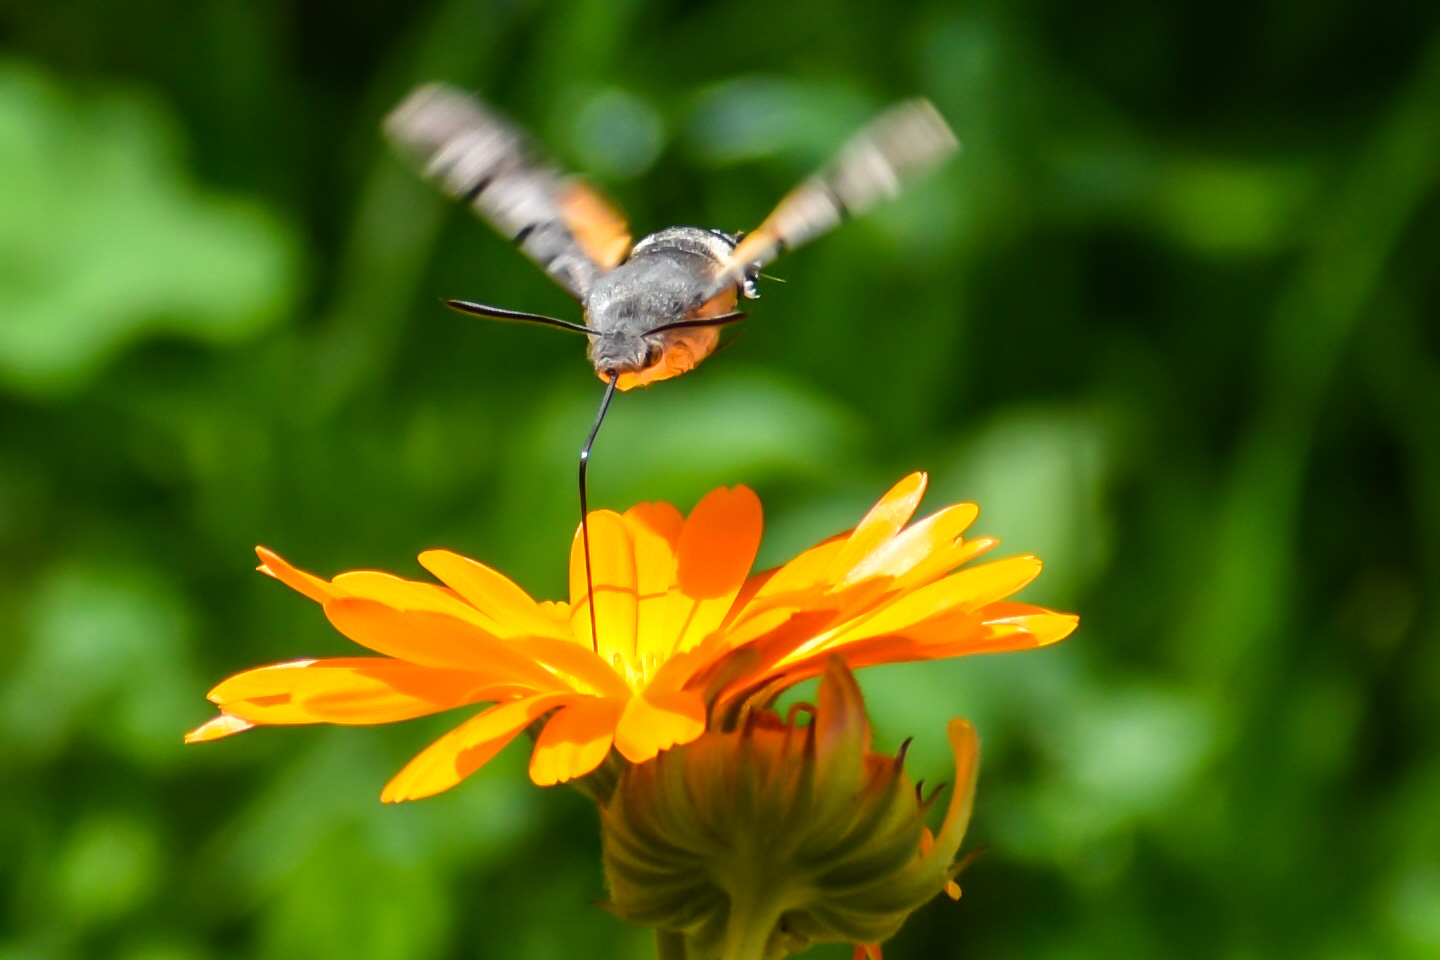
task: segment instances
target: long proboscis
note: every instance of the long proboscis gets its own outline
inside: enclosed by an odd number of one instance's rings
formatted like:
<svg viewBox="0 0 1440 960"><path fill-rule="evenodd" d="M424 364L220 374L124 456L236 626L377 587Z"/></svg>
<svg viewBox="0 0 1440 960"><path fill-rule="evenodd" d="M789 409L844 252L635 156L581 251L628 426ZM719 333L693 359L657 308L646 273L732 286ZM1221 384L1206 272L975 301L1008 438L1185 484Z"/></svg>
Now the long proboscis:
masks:
<svg viewBox="0 0 1440 960"><path fill-rule="evenodd" d="M580 454L578 474L580 503L582 519L581 526L589 617L592 629L592 649L598 653L598 631L591 551L588 524L588 506L587 467L592 448L618 384L620 378L612 372L608 376L608 381L595 420Z"/></svg>

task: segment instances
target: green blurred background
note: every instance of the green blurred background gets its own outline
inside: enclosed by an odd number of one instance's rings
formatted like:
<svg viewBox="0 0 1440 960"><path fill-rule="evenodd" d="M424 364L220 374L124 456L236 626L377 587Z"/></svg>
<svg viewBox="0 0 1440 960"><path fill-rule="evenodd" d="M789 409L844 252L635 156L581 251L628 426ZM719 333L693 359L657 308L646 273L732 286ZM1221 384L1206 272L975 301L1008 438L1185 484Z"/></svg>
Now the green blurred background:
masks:
<svg viewBox="0 0 1440 960"><path fill-rule="evenodd" d="M519 746L444 797L394 808L377 803L381 784L455 717L376 728L266 729L223 743L182 749L180 733L211 715L203 692L226 674L267 661L351 652L308 601L249 571L259 542L322 574L369 566L418 576L417 551L448 546L498 565L539 596L559 596L574 521L573 459L600 392L578 344L556 333L467 320L438 306L445 295L576 317L574 305L506 244L419 180L380 143L378 118L417 81L441 78L484 92L617 198L643 232L677 222L746 229L860 122L891 100L923 92L954 122L966 152L897 202L776 264L740 340L694 375L620 398L598 448L591 490L603 506L665 497L687 508L712 485L746 482L766 500L770 561L850 524L887 485L916 467L932 472L931 504L978 500L981 531L1048 562L1027 599L1084 614L1080 633L1052 650L862 674L883 747L914 734L918 775L946 778L942 721L962 713L977 723L987 750L973 840L991 848L967 874L963 901L931 904L886 949L892 958L1440 957L1440 282L1440 8L1431 0L1196 2L661 3L642 0L373 2L78 0L0 6L0 960L401 960L649 956L649 937L604 915L594 812L576 792L533 788Z"/></svg>

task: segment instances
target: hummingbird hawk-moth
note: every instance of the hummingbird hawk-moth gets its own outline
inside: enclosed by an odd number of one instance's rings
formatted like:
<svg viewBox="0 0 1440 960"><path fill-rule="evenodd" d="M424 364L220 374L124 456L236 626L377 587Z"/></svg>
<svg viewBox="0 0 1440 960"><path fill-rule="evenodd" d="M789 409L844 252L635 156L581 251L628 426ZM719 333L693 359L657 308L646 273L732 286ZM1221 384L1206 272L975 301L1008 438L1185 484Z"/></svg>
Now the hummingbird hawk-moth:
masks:
<svg viewBox="0 0 1440 960"><path fill-rule="evenodd" d="M588 357L607 388L580 457L579 474L582 520L587 516L586 468L591 448L614 393L687 373L717 348L720 327L746 317L735 309L739 297L756 298L759 271L786 250L801 245L898 192L902 182L931 167L958 146L955 137L934 107L923 99L904 101L888 109L851 137L827 166L794 188L756 229L744 235L690 226L672 226L633 242L624 218L597 189L548 161L518 128L481 102L449 86L434 84L418 88L385 119L388 137L448 194L468 204L583 305L583 323L461 300L445 301L456 310L491 319L537 323L583 333L589 338ZM582 522L589 579L588 525Z"/></svg>

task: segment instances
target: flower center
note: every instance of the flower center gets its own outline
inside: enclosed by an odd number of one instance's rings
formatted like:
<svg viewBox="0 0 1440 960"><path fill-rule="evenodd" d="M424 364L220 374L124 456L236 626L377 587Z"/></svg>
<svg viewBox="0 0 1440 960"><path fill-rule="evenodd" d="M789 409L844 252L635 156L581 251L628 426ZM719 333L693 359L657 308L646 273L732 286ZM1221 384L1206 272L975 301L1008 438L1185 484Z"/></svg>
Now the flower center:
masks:
<svg viewBox="0 0 1440 960"><path fill-rule="evenodd" d="M617 674L624 678L628 686L637 693L643 690L649 683L651 678L658 670L660 660L653 651L648 651L639 657L627 656L621 651L612 649L609 654L610 664Z"/></svg>

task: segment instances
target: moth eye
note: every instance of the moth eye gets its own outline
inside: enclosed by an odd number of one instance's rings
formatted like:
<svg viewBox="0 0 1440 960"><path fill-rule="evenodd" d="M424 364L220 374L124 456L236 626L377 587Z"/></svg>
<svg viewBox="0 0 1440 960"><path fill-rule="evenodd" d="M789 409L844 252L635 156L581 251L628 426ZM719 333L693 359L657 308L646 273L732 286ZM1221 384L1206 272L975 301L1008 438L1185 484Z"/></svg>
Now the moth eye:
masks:
<svg viewBox="0 0 1440 960"><path fill-rule="evenodd" d="M661 344L653 343L648 345L645 364L647 368L652 367L661 362L664 354L664 349Z"/></svg>

